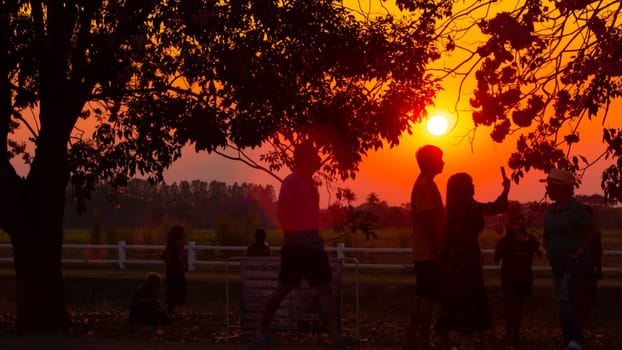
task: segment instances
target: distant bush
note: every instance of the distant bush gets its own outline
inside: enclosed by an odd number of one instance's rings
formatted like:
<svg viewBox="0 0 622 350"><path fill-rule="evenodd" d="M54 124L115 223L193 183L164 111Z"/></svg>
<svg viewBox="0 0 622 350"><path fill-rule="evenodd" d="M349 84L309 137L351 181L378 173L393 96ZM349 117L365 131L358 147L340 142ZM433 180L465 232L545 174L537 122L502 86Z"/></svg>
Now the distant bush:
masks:
<svg viewBox="0 0 622 350"><path fill-rule="evenodd" d="M258 226L258 221L251 216L246 216L239 219L233 217L229 215L225 215L218 220L215 231L216 242L221 245L242 246L250 244L253 240L255 230Z"/></svg>

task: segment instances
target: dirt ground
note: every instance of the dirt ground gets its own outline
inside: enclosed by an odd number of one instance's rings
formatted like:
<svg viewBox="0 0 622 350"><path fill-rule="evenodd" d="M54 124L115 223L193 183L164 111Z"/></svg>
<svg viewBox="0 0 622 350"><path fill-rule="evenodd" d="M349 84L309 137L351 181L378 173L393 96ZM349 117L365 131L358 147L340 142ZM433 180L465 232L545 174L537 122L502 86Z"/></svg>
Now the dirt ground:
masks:
<svg viewBox="0 0 622 350"><path fill-rule="evenodd" d="M239 315L239 282L235 276L228 276L221 273L188 273L187 304L181 309L172 325L164 327L137 327L127 325L127 305L132 292L145 276L145 271L125 272L95 269L65 272L66 303L73 320L73 327L53 335L67 337L88 337L92 339L115 339L129 341L141 340L156 344L248 344L252 342L253 331L240 331L236 325ZM367 348L400 347L403 343L409 305L414 289L414 279L412 275L391 272L362 275L359 286L359 315L357 323L355 296L356 285L351 274L344 277L343 327L346 332L356 335L357 326L361 346ZM501 295L498 279L492 274L487 281L489 300L493 311L494 325L484 336L484 341L478 348L485 349L562 349L556 305L550 279L543 275L536 280L532 298L526 303L522 334L524 339L518 346L504 343ZM622 278L606 276L600 283L597 295L597 303L593 310L590 322L585 331L587 349L609 350L622 349L622 305ZM10 269L1 269L0 277L0 336L10 337L16 335L14 327L14 275ZM282 344L323 345L326 339L324 335L317 333L282 332L275 334ZM229 328L226 323L226 278L229 277ZM452 335L453 342L457 345L459 340Z"/></svg>

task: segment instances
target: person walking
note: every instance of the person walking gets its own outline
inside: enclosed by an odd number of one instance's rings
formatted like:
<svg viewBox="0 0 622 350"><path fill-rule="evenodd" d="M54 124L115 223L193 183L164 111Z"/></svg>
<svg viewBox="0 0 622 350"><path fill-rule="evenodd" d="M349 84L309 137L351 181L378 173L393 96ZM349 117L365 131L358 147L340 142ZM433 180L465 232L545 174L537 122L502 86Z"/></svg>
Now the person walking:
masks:
<svg viewBox="0 0 622 350"><path fill-rule="evenodd" d="M592 256L591 252L593 243L599 237L593 221L593 217L587 208L574 198L574 186L575 182L573 174L566 170L554 168L549 171L546 181L546 190L548 197L554 202L547 207L545 214L543 246L549 259L552 271L554 286L559 308L560 327L562 331L564 344L567 350L581 350L583 339L581 324L577 301L578 289L584 287L588 271L592 266Z"/></svg>
<svg viewBox="0 0 622 350"><path fill-rule="evenodd" d="M463 336L461 350L475 349L474 341L476 335L480 335L492 325L492 317L485 290L482 269L482 258L478 238L484 227L484 215L491 215L500 213L508 208L508 194L510 187L510 181L502 170L503 179L502 184L503 188L502 192L494 202L484 203L477 202L474 198L474 186L471 176L465 173L458 173L453 175L448 179L446 196L446 230L445 239L440 258L441 284L440 312L436 327L442 339L447 339L450 332L458 332ZM442 350L449 349L446 340L442 346Z"/></svg>
<svg viewBox="0 0 622 350"><path fill-rule="evenodd" d="M354 344L355 340L340 333L337 321L336 299L333 294L330 284L332 279L332 275L327 254L324 249L324 243L319 234L319 195L313 175L321 167L321 159L316 149L311 142L306 142L297 146L294 151L294 171L283 180L278 197L277 216L279 223L284 234L283 245L281 251L281 269L279 275L279 282L276 289L268 298L260 322L255 343L260 346L272 346L276 344L270 333L270 324L282 301L292 289L298 287L303 277L314 288L318 291L321 314L330 337L330 345L336 347L346 347Z"/></svg>
<svg viewBox="0 0 622 350"><path fill-rule="evenodd" d="M434 303L439 297L439 273L438 259L443 240L444 210L442 199L437 186L433 178L442 172L444 165L442 158L443 154L441 149L432 145L425 145L416 152L416 158L420 171L411 191L411 205L413 225L412 232L412 250L414 270L416 278L415 296L411 308L405 348L417 348L426 349L430 348L430 329Z"/></svg>
<svg viewBox="0 0 622 350"><path fill-rule="evenodd" d="M596 237L593 241L591 249L591 266L587 271L587 275L585 279L585 284L583 288L579 288L578 302L579 318L579 323L581 328L585 327L589 321L592 308L594 308L596 304L598 284L598 280L602 278L602 264L603 250L601 232L598 226L594 210L590 205L585 205L585 206L589 213L593 216L594 228L596 232Z"/></svg>
<svg viewBox="0 0 622 350"><path fill-rule="evenodd" d="M505 228L505 235L497 242L494 254L494 262L501 262L500 274L503 298L506 340L511 343L516 343L520 341L520 328L522 321L522 309L526 299L532 295L533 277L532 267L534 255L542 256L540 245L536 237L528 233L526 226L521 217L520 209L518 209L514 216L510 215L508 223Z"/></svg>

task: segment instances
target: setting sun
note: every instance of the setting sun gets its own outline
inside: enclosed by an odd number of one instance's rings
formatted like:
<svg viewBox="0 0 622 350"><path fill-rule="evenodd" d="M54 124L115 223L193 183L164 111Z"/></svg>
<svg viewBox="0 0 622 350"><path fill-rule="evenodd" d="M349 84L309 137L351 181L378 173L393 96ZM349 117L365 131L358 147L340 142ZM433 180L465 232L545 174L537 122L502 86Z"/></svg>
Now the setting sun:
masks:
<svg viewBox="0 0 622 350"><path fill-rule="evenodd" d="M445 134L447 132L449 124L447 118L442 115L433 115L427 122L426 126L428 131L433 135L437 136Z"/></svg>

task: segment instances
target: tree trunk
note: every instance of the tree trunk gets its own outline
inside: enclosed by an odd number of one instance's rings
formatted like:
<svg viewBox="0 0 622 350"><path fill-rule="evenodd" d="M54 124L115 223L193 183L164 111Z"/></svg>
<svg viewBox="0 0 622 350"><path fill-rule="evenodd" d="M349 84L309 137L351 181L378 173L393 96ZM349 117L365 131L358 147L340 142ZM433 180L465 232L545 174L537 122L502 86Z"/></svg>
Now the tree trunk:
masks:
<svg viewBox="0 0 622 350"><path fill-rule="evenodd" d="M16 277L17 327L26 330L43 330L64 327L70 323L65 307L61 260L62 256L63 226L65 191L68 181L68 172L65 143L61 140L50 141L42 138L36 152L36 156L28 176L22 183L13 211L19 211L20 217L16 224L6 228L13 242Z"/></svg>
<svg viewBox="0 0 622 350"><path fill-rule="evenodd" d="M13 240L16 278L16 284L17 328L23 330L45 330L66 327L69 323L69 318L65 308L61 261L62 234L58 232L23 232L18 233L18 238Z"/></svg>
<svg viewBox="0 0 622 350"><path fill-rule="evenodd" d="M4 65L10 43L8 39L15 36L9 32L0 34L0 57L3 63L0 67L0 191L4 199L0 203L0 225L9 235L13 244L16 276L17 327L28 330L42 330L68 326L69 318L65 308L61 261L62 251L65 190L69 180L67 149L70 135L87 97L93 88L94 79L89 86L85 84L86 64L70 64L71 56L79 57L77 63L86 63L84 54L74 52L70 44L75 38L74 26L78 24L70 21L76 16L69 15L61 1L31 5L32 33L38 38L26 46L34 56L30 67ZM38 122L33 123L32 137L36 148L28 175L25 179L18 176L10 161L7 143L15 113L22 110L15 102L16 93L14 69L27 70L25 77L32 75L37 82L36 86L19 87L32 92L38 99ZM6 18L0 24L8 29Z"/></svg>

